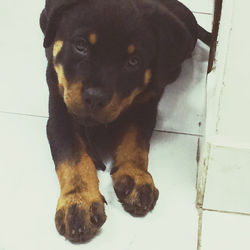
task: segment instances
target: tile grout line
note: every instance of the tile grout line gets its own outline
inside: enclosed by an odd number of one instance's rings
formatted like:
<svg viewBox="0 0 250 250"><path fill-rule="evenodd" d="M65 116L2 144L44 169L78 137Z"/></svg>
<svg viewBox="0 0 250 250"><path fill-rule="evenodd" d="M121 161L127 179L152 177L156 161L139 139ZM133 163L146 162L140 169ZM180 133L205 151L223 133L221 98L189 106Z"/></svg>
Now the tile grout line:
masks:
<svg viewBox="0 0 250 250"><path fill-rule="evenodd" d="M202 230L203 214L203 209L198 207L197 209L198 213L198 226L197 241L197 250L201 250L201 246Z"/></svg>
<svg viewBox="0 0 250 250"><path fill-rule="evenodd" d="M227 211L212 209L208 209L200 207L197 207L198 215L198 225L197 242L197 250L201 250L202 244L202 237L203 219L203 212L207 211L210 212L214 212L222 214L224 213L226 214L237 215L250 216L250 214L246 213L236 212L231 211Z"/></svg>
<svg viewBox="0 0 250 250"><path fill-rule="evenodd" d="M46 116L37 115L27 114L21 113L11 112L1 111L0 109L0 113L5 114L15 115L24 116L34 117L45 118L49 118Z"/></svg>
<svg viewBox="0 0 250 250"><path fill-rule="evenodd" d="M172 134L176 134L192 136L199 137L203 137L203 135L199 134L194 134L190 133L180 132L164 130L154 129L155 132L168 133ZM33 117L44 118L48 119L48 116L35 115L29 114L18 113L14 112L10 112L2 111L0 109L0 115L1 113L4 114L8 114L13 115L24 116Z"/></svg>
<svg viewBox="0 0 250 250"><path fill-rule="evenodd" d="M154 132L160 132L164 133L177 134L185 135L197 137L203 137L203 135L199 134L188 133L182 132L170 131L166 130L154 129Z"/></svg>
<svg viewBox="0 0 250 250"><path fill-rule="evenodd" d="M250 214L248 213L241 212L227 211L214 209L202 208L203 211L214 212L218 213L222 213L234 215L237 215L250 216Z"/></svg>
<svg viewBox="0 0 250 250"><path fill-rule="evenodd" d="M204 12L196 11L192 11L192 13L196 14L200 14L213 16L213 13Z"/></svg>

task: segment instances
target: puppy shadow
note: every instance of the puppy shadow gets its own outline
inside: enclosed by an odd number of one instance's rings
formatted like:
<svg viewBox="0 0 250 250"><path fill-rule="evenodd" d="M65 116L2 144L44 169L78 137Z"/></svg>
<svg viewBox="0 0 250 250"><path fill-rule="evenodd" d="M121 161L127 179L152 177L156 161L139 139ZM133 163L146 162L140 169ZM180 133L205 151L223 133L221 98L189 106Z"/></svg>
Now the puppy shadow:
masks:
<svg viewBox="0 0 250 250"><path fill-rule="evenodd" d="M165 90L158 107L158 113L156 129L160 129L165 128L172 131L176 131L175 126L182 127L182 124L176 124L176 122L185 124L186 118L190 115L195 115L200 108L196 105L204 105L204 103L197 104L197 100L204 94L205 88L205 80L207 72L207 66L209 54L209 48L200 42L198 42L191 58L186 60L183 64L181 73L177 80L169 85L166 86Z"/></svg>

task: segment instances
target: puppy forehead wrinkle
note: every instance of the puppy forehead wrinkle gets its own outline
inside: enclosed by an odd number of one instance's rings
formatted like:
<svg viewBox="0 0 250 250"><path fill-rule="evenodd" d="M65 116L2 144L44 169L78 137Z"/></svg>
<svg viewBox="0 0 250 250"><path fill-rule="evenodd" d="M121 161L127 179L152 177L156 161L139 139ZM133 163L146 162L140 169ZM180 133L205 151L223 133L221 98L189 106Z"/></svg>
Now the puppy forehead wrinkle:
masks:
<svg viewBox="0 0 250 250"><path fill-rule="evenodd" d="M55 42L53 48L53 57L55 58L61 50L63 46L63 41L59 40Z"/></svg>

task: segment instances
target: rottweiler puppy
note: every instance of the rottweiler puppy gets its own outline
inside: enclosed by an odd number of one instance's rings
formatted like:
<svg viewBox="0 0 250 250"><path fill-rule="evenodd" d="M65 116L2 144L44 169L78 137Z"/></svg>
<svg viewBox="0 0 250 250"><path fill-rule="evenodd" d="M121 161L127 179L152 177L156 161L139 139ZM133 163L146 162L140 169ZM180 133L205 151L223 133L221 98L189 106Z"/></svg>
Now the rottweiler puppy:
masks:
<svg viewBox="0 0 250 250"><path fill-rule="evenodd" d="M210 34L199 26L190 10L176 0L47 0L40 17L40 26L45 36L44 45L48 61L47 74L47 81L49 89L49 117L47 125L47 134L61 190L55 217L55 221L58 232L72 242L84 242L93 237L106 220L104 206L105 200L99 190L97 169L106 169L96 148L108 149L113 158L112 179L115 192L124 209L134 216L143 216L153 209L158 198L159 193L148 170L148 155L151 135L156 122L157 106L166 85L174 81L180 73L182 62L191 56L198 38L209 44Z"/></svg>

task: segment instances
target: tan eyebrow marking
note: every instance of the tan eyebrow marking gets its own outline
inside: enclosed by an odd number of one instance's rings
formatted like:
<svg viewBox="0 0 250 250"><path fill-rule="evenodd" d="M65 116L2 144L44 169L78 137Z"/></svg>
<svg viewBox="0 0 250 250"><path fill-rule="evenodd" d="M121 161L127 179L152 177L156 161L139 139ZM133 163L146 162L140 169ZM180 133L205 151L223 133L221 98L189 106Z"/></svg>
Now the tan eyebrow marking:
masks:
<svg viewBox="0 0 250 250"><path fill-rule="evenodd" d="M53 48L53 57L55 58L61 50L63 46L63 41L59 40L55 42Z"/></svg>
<svg viewBox="0 0 250 250"><path fill-rule="evenodd" d="M128 53L130 54L134 53L135 49L135 45L133 44L132 44L128 46Z"/></svg>
<svg viewBox="0 0 250 250"><path fill-rule="evenodd" d="M144 78L144 83L145 85L149 84L150 81L152 76L152 73L150 69L148 69L145 71Z"/></svg>
<svg viewBox="0 0 250 250"><path fill-rule="evenodd" d="M95 45L97 41L97 36L95 32L91 32L89 35L88 39L89 39L90 44Z"/></svg>

